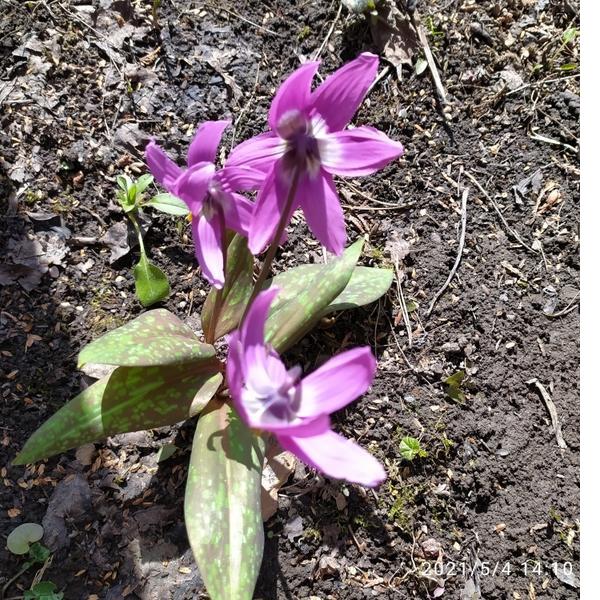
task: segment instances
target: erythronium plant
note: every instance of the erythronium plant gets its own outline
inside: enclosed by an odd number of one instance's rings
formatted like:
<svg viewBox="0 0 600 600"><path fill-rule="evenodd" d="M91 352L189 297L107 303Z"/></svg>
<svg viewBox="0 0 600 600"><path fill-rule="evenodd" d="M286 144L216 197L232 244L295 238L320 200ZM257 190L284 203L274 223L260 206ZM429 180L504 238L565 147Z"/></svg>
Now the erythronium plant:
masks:
<svg viewBox="0 0 600 600"><path fill-rule="evenodd" d="M187 168L181 168L153 141L147 146L147 161L155 178L190 209L196 255L204 276L213 285L202 309L203 340L173 314L163 309L149 311L87 345L79 354L78 366L93 363L116 366L113 371L77 395L34 433L14 462L25 464L119 433L174 424L198 416L191 454L184 508L188 537L207 589L213 600L251 599L262 559L261 478L267 440L275 437L280 445L323 474L373 488L385 479L384 467L365 449L332 431L330 416L366 392L375 374L376 362L369 348L356 348L339 354L303 378L299 367L287 368L279 357L329 313L368 304L386 293L392 281L392 270L356 266L364 241L359 240L344 250L346 232L332 174L355 176L372 173L402 153L402 146L371 127L345 128L376 76L377 58L364 53L310 91L317 63L304 64L283 83L272 104L268 119L271 131L237 146L221 170L214 166L216 151L228 120L202 123L188 149ZM300 205L312 232L337 257L326 264L304 264L267 279L270 266L294 210ZM258 277L254 280L254 256L271 242ZM218 357L213 343L227 335L227 360ZM255 204L238 192L258 189Z"/></svg>

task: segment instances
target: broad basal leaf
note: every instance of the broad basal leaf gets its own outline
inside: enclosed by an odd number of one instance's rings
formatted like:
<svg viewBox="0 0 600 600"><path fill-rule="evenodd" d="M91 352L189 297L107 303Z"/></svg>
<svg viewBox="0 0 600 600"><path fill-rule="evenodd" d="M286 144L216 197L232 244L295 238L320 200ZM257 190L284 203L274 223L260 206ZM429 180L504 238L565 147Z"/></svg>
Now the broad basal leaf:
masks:
<svg viewBox="0 0 600 600"><path fill-rule="evenodd" d="M393 280L393 270L358 266L354 270L346 287L337 298L321 311L320 317L332 312L354 308L368 304L375 301L387 292ZM292 299L300 293L310 288L312 279L319 274L325 265L315 264L297 266L279 275L272 280L266 282L265 289L274 284L281 289L273 305L274 309Z"/></svg>
<svg viewBox="0 0 600 600"><path fill-rule="evenodd" d="M215 339L218 339L236 328L243 314L248 300L251 294L253 285L253 257L247 247L247 240L236 233L228 247L227 260L227 269L225 283L223 290L223 302L215 332ZM210 292L204 304L201 314L203 329L206 333L209 328L215 306L217 291L213 288Z"/></svg>
<svg viewBox="0 0 600 600"><path fill-rule="evenodd" d="M145 313L128 323L104 335L86 346L78 355L78 368L87 363L96 363L123 366L147 366L170 365L204 361L215 357L215 349L210 345L201 343L192 330L173 314L164 309L156 309Z"/></svg>
<svg viewBox="0 0 600 600"><path fill-rule="evenodd" d="M189 541L204 582L212 600L251 600L262 560L264 541L261 511L261 476L264 454L264 444L261 438L248 429L226 404L199 419L194 438L186 488L184 512Z"/></svg>
<svg viewBox="0 0 600 600"><path fill-rule="evenodd" d="M278 352L283 352L304 335L318 322L324 309L339 296L349 282L362 248L364 240L359 240L347 249L342 256L328 264L321 267L307 283L303 290L290 297L284 293L282 298L277 298L272 307L266 326L266 338Z"/></svg>
<svg viewBox="0 0 600 600"><path fill-rule="evenodd" d="M221 375L217 373L215 363L211 362L209 366L193 363L178 365L143 367L119 367L109 375L91 385L58 411L31 436L13 464L28 464L78 446L120 433L142 430L175 424L202 410L216 391Z"/></svg>
<svg viewBox="0 0 600 600"><path fill-rule="evenodd" d="M354 270L347 286L337 298L331 303L326 308L321 314L321 316L332 312L350 309L372 303L382 296L386 294L392 283L394 274L391 269L386 269L358 266Z"/></svg>

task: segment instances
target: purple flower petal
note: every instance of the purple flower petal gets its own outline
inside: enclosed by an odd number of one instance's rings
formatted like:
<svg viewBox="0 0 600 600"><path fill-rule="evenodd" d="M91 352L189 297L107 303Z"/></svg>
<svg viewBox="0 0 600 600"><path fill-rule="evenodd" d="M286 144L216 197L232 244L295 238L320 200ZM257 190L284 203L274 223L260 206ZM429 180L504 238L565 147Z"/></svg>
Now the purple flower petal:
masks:
<svg viewBox="0 0 600 600"><path fill-rule="evenodd" d="M304 420L298 424L294 424L286 426L261 427L266 430L276 434L278 437L283 436L287 438L293 437L296 438L310 437L322 434L331 429L331 421L328 415L322 415L314 419Z"/></svg>
<svg viewBox="0 0 600 600"><path fill-rule="evenodd" d="M280 86L271 104L268 117L268 122L272 130L276 130L278 123L282 116L291 111L298 111L303 112L309 101L311 92L311 84L315 74L319 66L319 62L307 62L294 71Z"/></svg>
<svg viewBox="0 0 600 600"><path fill-rule="evenodd" d="M226 167L219 170L216 175L219 182L225 187L233 191L247 191L260 189L265 179L265 173L248 167Z"/></svg>
<svg viewBox="0 0 600 600"><path fill-rule="evenodd" d="M301 398L297 416L306 418L326 414L330 414L342 408L362 395L369 387L373 379L376 369L376 361L369 347L361 347L344 352L330 359L318 369L303 379L300 384Z"/></svg>
<svg viewBox="0 0 600 600"><path fill-rule="evenodd" d="M350 121L362 102L369 87L376 77L379 59L372 53L362 53L359 57L337 70L324 81L312 94L311 103L312 108L325 119L330 132L342 130Z"/></svg>
<svg viewBox="0 0 600 600"><path fill-rule="evenodd" d="M245 378L245 366L243 356L242 343L240 339L239 329L227 336L228 352L226 367L226 377L227 383L235 408L246 423L249 423L249 417L241 400L242 389Z"/></svg>
<svg viewBox="0 0 600 600"><path fill-rule="evenodd" d="M181 175L182 171L155 142L153 139L147 145L145 151L146 161L151 172L155 179L168 190L171 191L177 179Z"/></svg>
<svg viewBox="0 0 600 600"><path fill-rule="evenodd" d="M215 162L216 154L224 130L231 124L231 120L224 120L220 121L208 121L201 124L198 128L189 146L187 156L187 165L190 167L199 162Z"/></svg>
<svg viewBox="0 0 600 600"><path fill-rule="evenodd" d="M252 219L254 208L254 204L243 196L233 193L231 197L232 202L225 212L225 221L227 228L247 237Z"/></svg>
<svg viewBox="0 0 600 600"><path fill-rule="evenodd" d="M319 174L313 179L306 177L299 187L297 194L309 228L320 242L329 250L337 255L342 254L346 241L346 231L343 213L332 176L321 169Z"/></svg>
<svg viewBox="0 0 600 600"><path fill-rule="evenodd" d="M385 480L386 475L382 466L372 455L356 444L329 430L323 433L308 437L290 437L278 434L278 439L282 447L298 456L302 461L332 478L345 480L368 487L375 487Z"/></svg>
<svg viewBox="0 0 600 600"><path fill-rule="evenodd" d="M272 132L267 132L256 136L236 146L231 152L225 164L225 168L234 167L245 167L260 171L267 174L273 166L273 165L283 154L285 150L285 146L282 140L277 135Z"/></svg>
<svg viewBox="0 0 600 600"><path fill-rule="evenodd" d="M362 176L371 174L382 168L390 162L404 153L404 149L401 143L392 140L382 132L374 128L366 126L362 126L354 129L336 132L319 139L319 150L322 167L329 172L339 175L351 177Z"/></svg>
<svg viewBox="0 0 600 600"><path fill-rule="evenodd" d="M272 240L284 211L289 187L279 175L279 170L283 167L281 159L275 165L272 170L267 176L264 184L258 195L248 238L248 245L252 254L258 255L265 247ZM291 214L298 205L298 194L296 194ZM282 243L278 239L275 243Z"/></svg>
<svg viewBox="0 0 600 600"><path fill-rule="evenodd" d="M218 217L209 220L202 214L198 217L193 217L192 222L192 226L194 237L196 256L204 276L211 284L218 289L222 288L224 284L224 266L222 246L222 237L224 233L221 229Z"/></svg>
<svg viewBox="0 0 600 600"><path fill-rule="evenodd" d="M170 190L175 195L182 199L187 205L194 217L198 215L206 196L209 184L215 173L215 169L212 163L204 162L206 163L197 163L184 171L182 173Z"/></svg>
<svg viewBox="0 0 600 600"><path fill-rule="evenodd" d="M264 348L264 332L266 320L272 303L279 290L277 287L273 287L261 292L257 295L248 311L240 330L240 339L245 350L253 346L260 346Z"/></svg>

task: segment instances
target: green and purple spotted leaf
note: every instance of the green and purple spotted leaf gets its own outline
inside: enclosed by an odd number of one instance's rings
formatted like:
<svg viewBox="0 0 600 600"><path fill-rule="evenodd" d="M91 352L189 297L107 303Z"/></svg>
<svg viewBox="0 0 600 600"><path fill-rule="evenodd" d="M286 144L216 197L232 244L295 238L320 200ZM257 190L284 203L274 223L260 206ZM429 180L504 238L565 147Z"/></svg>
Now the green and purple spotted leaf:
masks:
<svg viewBox="0 0 600 600"><path fill-rule="evenodd" d="M299 267L303 285L297 288L289 283L296 282L294 278L288 279L288 287L284 286L286 274L280 277L279 283L276 278L267 283L267 287L271 285L280 285L283 279L282 291L278 295L273 304L266 325L266 338L278 352L283 352L295 343L316 325L331 303L339 297L350 281L365 240L359 240L346 249L343 255L330 263L323 265L310 277L306 266Z"/></svg>
<svg viewBox="0 0 600 600"><path fill-rule="evenodd" d="M337 298L321 311L319 316L322 317L332 312L356 308L374 302L386 293L392 284L394 274L392 270L379 268L358 266L354 270L346 287ZM312 279L319 273L324 265L311 264L309 265L301 265L279 275L267 282L265 288L275 285L281 289L276 300L277 304L288 301L304 290L310 288Z"/></svg>
<svg viewBox="0 0 600 600"><path fill-rule="evenodd" d="M120 433L148 429L175 424L201 411L216 392L222 380L216 362L208 363L194 363L144 367L119 367L110 374L91 385L58 411L31 436L12 464L28 464L78 446Z"/></svg>
<svg viewBox="0 0 600 600"><path fill-rule="evenodd" d="M212 600L251 600L262 560L264 537L261 513L261 478L264 455L264 441L247 428L228 405L223 406L205 415L198 421L194 438L185 495L184 514L190 544L207 590Z"/></svg>
<svg viewBox="0 0 600 600"><path fill-rule="evenodd" d="M128 323L104 335L86 346L78 355L78 367L91 363L105 364L134 367L173 365L196 362L215 362L215 349L210 345L201 343L192 330L173 314L164 309L156 309L145 313Z"/></svg>
<svg viewBox="0 0 600 600"><path fill-rule="evenodd" d="M223 294L223 303L215 329L215 339L219 339L237 327L242 317L252 291L253 283L253 256L248 250L246 238L236 234L228 246L227 261L227 269ZM204 332L207 331L212 317L218 291L212 288L204 304L201 315Z"/></svg>

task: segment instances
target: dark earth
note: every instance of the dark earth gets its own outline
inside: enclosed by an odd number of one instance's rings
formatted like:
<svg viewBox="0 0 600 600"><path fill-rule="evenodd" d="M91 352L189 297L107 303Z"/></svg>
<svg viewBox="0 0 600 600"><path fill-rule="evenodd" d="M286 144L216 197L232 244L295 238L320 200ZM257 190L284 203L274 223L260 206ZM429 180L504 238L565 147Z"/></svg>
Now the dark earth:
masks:
<svg viewBox="0 0 600 600"><path fill-rule="evenodd" d="M380 72L390 67L368 96L353 122L373 125L406 145L405 157L368 179L338 181L351 239L368 236L361 264L397 268L396 282L380 302L336 317L303 340L287 357L308 371L342 348L370 344L379 359L378 374L369 393L335 417L337 430L367 448L387 465L388 479L376 492L325 479L300 465L280 490L278 512L265 523L266 550L255 598L335 598L566 599L578 597L579 553L579 94L578 5L566 0L459 1L441 0L416 5L448 97L442 102L418 47L382 58ZM30 434L92 379L76 370L76 354L86 343L142 313L130 272L138 257L136 248L112 263L107 229L125 220L115 200L117 173L143 174L143 146L152 135L181 161L195 125L206 119L233 119L220 155L223 160L232 144L264 130L270 99L282 79L305 59L320 55L324 75L365 50L379 52L366 20L329 1L162 1L153 20L151 1L0 0L0 249L0 588L18 573L25 560L8 553L3 540L20 522L42 523L52 558L36 577L55 583L66 599L182 599L207 597L188 545L183 519L183 496L193 425L122 435L24 468L10 465ZM199 312L209 287L198 274L186 220L148 212L153 224L145 240L152 260L168 273L173 292L163 305L200 330ZM274 270L322 260L323 253L297 213ZM4 597L18 599L33 583L38 564L12 582ZM458 269L430 312L430 304L448 277L458 256L466 198L465 242ZM426 455L408 461L401 452L404 436L417 438ZM173 441L176 453L158 464L158 449Z"/></svg>

